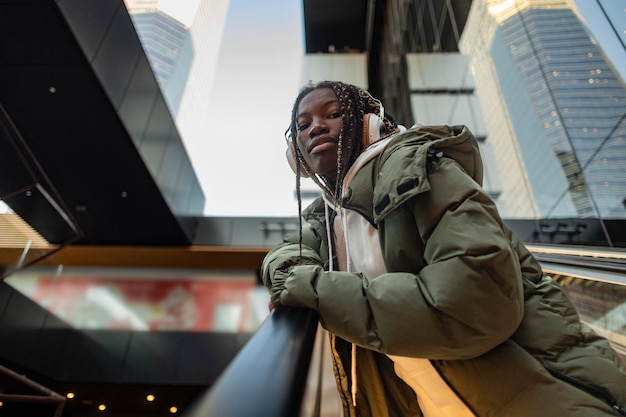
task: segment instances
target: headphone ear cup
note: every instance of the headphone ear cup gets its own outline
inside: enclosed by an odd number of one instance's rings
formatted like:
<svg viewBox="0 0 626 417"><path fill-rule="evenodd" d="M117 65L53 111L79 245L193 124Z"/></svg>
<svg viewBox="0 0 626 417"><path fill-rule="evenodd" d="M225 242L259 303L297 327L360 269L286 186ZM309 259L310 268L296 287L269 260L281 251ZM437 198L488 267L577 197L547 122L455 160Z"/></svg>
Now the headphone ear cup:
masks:
<svg viewBox="0 0 626 417"><path fill-rule="evenodd" d="M296 157L295 146L293 142L294 141L289 141L289 145L286 151L286 156L289 164L291 168L294 173L297 173L297 168ZM300 172L300 176L304 178L308 178L309 176L301 167Z"/></svg>
<svg viewBox="0 0 626 417"><path fill-rule="evenodd" d="M381 138L387 134L386 128L382 119L377 115L373 113L369 113L364 116L363 121L363 134L362 141L364 149Z"/></svg>

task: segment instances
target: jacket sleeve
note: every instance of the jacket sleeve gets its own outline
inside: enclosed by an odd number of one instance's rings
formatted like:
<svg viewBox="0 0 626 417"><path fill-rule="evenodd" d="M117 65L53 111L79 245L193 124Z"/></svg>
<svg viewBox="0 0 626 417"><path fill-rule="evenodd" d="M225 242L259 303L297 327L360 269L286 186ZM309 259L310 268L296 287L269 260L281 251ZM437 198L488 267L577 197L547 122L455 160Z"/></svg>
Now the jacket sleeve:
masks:
<svg viewBox="0 0 626 417"><path fill-rule="evenodd" d="M288 272L296 265L323 265L323 260L320 254L320 250L324 249L322 238L310 224L303 222L302 231L302 242L300 242L300 236L299 232L292 233L284 238L283 242L273 248L265 257L261 267L261 277L264 284L271 292L273 287L278 284L283 285Z"/></svg>
<svg viewBox="0 0 626 417"><path fill-rule="evenodd" d="M368 282L358 273L326 272L316 265L296 266L289 272L281 298L283 305L313 308L319 312L322 323L328 330L353 343L388 354L436 359L464 359L481 355L511 337L523 317L523 293L519 260L507 236L494 204L477 183L472 180L453 159L443 158L429 176L431 189L414 197L397 210L409 210L408 218L413 221L424 245L424 266L418 274L407 272L388 272Z"/></svg>

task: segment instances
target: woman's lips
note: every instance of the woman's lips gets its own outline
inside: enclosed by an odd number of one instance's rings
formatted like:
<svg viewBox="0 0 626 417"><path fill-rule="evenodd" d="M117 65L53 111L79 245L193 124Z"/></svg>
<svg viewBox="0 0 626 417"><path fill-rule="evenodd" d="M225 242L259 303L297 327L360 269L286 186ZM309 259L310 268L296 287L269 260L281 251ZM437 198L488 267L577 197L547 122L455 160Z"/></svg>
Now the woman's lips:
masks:
<svg viewBox="0 0 626 417"><path fill-rule="evenodd" d="M309 153L313 154L323 152L335 146L337 141L332 138L320 138L318 139L314 139L309 147Z"/></svg>
<svg viewBox="0 0 626 417"><path fill-rule="evenodd" d="M320 153L325 151L333 147L335 147L335 142L324 142L313 147L310 152L311 154Z"/></svg>

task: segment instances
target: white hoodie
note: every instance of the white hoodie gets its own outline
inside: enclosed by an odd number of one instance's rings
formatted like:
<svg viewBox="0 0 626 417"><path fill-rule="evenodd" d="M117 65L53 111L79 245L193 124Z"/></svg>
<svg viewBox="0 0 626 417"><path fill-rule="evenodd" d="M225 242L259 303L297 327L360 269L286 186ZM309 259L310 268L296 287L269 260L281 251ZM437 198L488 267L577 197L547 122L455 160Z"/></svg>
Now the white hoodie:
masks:
<svg viewBox="0 0 626 417"><path fill-rule="evenodd" d="M330 270L336 270L362 273L368 284L377 277L387 272L379 241L378 230L357 212L343 207L335 208L334 203L325 196L326 208L326 224L329 228L329 210L336 210L333 226L338 266L333 265L332 245L329 241ZM393 360L395 373L416 392L419 405L425 417L475 417L441 377L428 359L386 355ZM364 150L347 172L342 185L342 194L346 195L351 181L364 164L379 155L394 136L390 136L371 145ZM353 344L351 365L352 395L353 405L356 406L357 383L356 378L356 345ZM326 235L332 236L329 229Z"/></svg>

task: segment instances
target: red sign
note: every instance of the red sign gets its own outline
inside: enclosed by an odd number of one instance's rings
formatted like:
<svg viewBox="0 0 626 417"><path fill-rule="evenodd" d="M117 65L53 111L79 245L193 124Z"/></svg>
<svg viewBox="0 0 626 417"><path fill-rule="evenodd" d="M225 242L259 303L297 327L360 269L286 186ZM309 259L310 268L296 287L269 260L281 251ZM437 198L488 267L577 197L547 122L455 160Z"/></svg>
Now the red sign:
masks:
<svg viewBox="0 0 626 417"><path fill-rule="evenodd" d="M145 330L178 330L246 332L254 330L258 325L259 321L254 312L254 296L258 294L255 280L227 279L162 279L122 278L62 277L40 276L28 295L34 300L64 320L78 328L99 328Z"/></svg>

